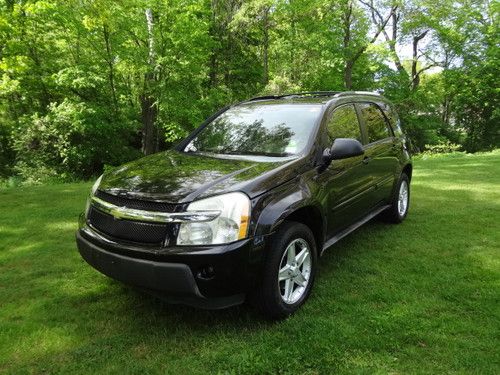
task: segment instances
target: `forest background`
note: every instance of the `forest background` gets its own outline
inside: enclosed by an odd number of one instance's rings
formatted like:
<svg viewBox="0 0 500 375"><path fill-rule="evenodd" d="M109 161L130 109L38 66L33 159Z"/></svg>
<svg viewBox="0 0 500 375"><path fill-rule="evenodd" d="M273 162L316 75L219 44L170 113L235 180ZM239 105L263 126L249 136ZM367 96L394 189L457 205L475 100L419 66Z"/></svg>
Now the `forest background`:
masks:
<svg viewBox="0 0 500 375"><path fill-rule="evenodd" d="M195 128L208 116L225 105L257 95L316 90L367 90L380 92L394 102L416 152L474 152L497 148L500 142L499 109L499 2L486 0L247 0L171 0L157 1L135 0L0 0L0 180L11 185L88 179L100 173L108 165L112 166L168 148Z"/></svg>

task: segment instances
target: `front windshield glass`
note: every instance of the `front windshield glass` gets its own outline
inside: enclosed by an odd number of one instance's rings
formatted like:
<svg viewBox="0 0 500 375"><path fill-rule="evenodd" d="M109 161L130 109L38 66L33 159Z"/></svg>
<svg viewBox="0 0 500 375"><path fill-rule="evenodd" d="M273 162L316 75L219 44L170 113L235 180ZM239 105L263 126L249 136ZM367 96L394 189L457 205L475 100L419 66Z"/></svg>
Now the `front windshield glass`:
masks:
<svg viewBox="0 0 500 375"><path fill-rule="evenodd" d="M296 155L302 152L306 146L321 110L321 105L314 104L260 104L255 103L231 108L222 114L210 123L199 133L191 141L183 151L188 152L202 152L220 154L277 156L279 157Z"/></svg>

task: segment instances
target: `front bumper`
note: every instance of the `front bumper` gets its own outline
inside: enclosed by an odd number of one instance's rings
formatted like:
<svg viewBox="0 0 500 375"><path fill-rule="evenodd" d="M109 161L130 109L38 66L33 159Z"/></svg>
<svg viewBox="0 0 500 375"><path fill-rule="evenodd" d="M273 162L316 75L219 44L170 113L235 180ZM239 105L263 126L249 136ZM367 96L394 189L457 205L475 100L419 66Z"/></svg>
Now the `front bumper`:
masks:
<svg viewBox="0 0 500 375"><path fill-rule="evenodd" d="M245 294L259 280L260 264L265 240L259 239L257 246L253 238L222 246L182 248L153 248L114 242L89 228L85 223L81 223L80 228L75 235L79 252L86 262L102 273L114 279L141 289L173 303L181 303L197 307L213 309L223 308L242 303L245 299ZM200 271L210 267L214 272L209 278Z"/></svg>

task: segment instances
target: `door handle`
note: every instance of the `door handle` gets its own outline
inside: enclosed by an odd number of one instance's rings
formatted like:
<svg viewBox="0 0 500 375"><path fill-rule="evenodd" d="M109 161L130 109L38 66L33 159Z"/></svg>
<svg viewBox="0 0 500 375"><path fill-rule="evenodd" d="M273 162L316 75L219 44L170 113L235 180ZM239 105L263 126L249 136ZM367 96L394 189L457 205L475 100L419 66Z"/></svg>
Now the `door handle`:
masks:
<svg viewBox="0 0 500 375"><path fill-rule="evenodd" d="M365 157L364 157L362 161L365 165L369 163L371 159L371 158L367 156Z"/></svg>

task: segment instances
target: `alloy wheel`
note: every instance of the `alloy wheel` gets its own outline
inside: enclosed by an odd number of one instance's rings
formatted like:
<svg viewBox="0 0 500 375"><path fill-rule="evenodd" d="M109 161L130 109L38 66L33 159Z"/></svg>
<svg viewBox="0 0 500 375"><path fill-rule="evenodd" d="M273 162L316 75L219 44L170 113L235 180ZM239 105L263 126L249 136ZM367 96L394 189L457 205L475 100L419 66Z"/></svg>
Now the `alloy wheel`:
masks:
<svg viewBox="0 0 500 375"><path fill-rule="evenodd" d="M299 238L292 241L286 248L284 252L280 263L280 267L278 275L278 284L282 300L287 304L294 304L304 295L311 275L312 266L311 259L311 250L309 244L303 239Z"/></svg>
<svg viewBox="0 0 500 375"><path fill-rule="evenodd" d="M403 217L406 213L408 206L409 191L408 190L408 184L404 179L401 183L399 191L398 200L398 212L401 217Z"/></svg>

